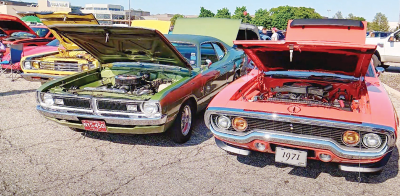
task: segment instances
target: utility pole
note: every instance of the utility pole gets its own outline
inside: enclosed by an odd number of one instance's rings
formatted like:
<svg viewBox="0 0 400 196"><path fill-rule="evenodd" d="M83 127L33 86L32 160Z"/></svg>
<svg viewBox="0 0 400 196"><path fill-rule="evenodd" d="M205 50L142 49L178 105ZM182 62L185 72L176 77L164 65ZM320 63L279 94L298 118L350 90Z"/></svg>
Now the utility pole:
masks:
<svg viewBox="0 0 400 196"><path fill-rule="evenodd" d="M129 1L129 15L128 26L131 26L131 11L130 4L130 0Z"/></svg>

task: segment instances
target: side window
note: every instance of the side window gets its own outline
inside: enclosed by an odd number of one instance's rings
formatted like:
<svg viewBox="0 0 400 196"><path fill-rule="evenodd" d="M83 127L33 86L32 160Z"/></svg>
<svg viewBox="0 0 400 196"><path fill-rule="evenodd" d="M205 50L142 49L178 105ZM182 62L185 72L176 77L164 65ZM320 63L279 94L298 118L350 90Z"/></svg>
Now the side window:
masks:
<svg viewBox="0 0 400 196"><path fill-rule="evenodd" d="M51 32L49 36L47 37L52 38L54 37L52 33Z"/></svg>
<svg viewBox="0 0 400 196"><path fill-rule="evenodd" d="M222 60L220 59L224 58L225 54L225 50L224 47L217 43L214 43L212 44L218 57L218 60Z"/></svg>
<svg viewBox="0 0 400 196"><path fill-rule="evenodd" d="M217 56L211 43L203 43L201 46L200 50L201 56L201 65L210 65L218 61L218 56Z"/></svg>

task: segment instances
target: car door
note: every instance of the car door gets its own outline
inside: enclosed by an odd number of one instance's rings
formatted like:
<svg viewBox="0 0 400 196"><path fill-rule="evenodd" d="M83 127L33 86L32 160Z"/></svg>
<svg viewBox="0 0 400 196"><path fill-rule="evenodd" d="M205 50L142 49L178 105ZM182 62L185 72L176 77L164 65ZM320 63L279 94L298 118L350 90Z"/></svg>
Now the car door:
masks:
<svg viewBox="0 0 400 196"><path fill-rule="evenodd" d="M387 43L385 43L385 48L384 46L385 54L385 58L384 56L385 61L392 62L400 62L400 31L398 31L394 33L394 36L391 36L387 38Z"/></svg>

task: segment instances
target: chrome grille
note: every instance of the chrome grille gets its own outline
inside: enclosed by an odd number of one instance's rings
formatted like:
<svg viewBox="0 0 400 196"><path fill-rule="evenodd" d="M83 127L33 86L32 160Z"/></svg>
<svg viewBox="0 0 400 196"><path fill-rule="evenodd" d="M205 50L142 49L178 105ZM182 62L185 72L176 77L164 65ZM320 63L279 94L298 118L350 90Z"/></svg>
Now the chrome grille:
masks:
<svg viewBox="0 0 400 196"><path fill-rule="evenodd" d="M40 69L52 70L59 71L63 71L80 72L81 70L81 65L77 62L69 61L65 62L61 61L49 62L41 61L40 63L39 61Z"/></svg>
<svg viewBox="0 0 400 196"><path fill-rule="evenodd" d="M346 146L345 145L342 140L342 136L345 131L348 131L348 129L343 129L339 128L322 126L305 124L279 121L260 119L249 118L245 118L248 123L247 133L248 132L255 129L264 130L269 130L295 134L309 136L314 136L323 138L327 138L331 139L335 141L340 145ZM362 140L363 136L370 132L358 131L360 135L361 142L355 147L360 148L367 148L362 144ZM386 135L377 133L382 139L382 144L385 144L387 139ZM231 131L235 132L235 131L232 127L227 131ZM212 118L215 119L216 115ZM229 117L232 119L234 117Z"/></svg>
<svg viewBox="0 0 400 196"><path fill-rule="evenodd" d="M136 105L137 107L137 111L135 112L140 112L140 108L138 103L120 102L109 100L98 100L97 103L98 109L102 111L112 111L129 112L133 112L127 110L127 105Z"/></svg>
<svg viewBox="0 0 400 196"><path fill-rule="evenodd" d="M90 99L69 97L62 97L63 101L65 106L70 107L72 107L84 109L91 109Z"/></svg>

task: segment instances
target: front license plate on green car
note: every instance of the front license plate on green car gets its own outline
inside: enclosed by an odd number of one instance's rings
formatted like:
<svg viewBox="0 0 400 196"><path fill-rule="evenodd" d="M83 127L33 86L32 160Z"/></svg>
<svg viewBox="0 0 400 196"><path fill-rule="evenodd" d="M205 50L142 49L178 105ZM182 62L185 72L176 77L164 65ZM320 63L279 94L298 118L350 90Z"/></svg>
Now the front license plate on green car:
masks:
<svg viewBox="0 0 400 196"><path fill-rule="evenodd" d="M107 132L107 130L106 125L104 121L88 120L82 120L82 124L84 125L85 130L101 132Z"/></svg>
<svg viewBox="0 0 400 196"><path fill-rule="evenodd" d="M306 167L307 163L307 151L296 150L285 148L280 147L276 147L275 161L278 162L296 166Z"/></svg>

